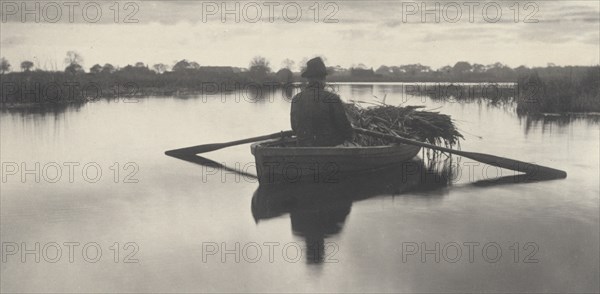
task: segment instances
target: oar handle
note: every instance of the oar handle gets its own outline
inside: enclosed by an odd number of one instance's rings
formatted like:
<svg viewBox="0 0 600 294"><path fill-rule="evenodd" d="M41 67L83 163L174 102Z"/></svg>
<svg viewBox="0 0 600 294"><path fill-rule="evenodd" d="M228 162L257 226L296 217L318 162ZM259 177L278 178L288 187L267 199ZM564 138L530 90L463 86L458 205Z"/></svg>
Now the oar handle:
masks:
<svg viewBox="0 0 600 294"><path fill-rule="evenodd" d="M217 150L228 147L249 143L266 140L292 136L294 132L290 130L284 131L267 135L261 136L238 140L230 142L222 143L206 144L200 145L177 149L166 151L165 154L171 156L185 154L183 155L196 154L203 153Z"/></svg>
<svg viewBox="0 0 600 294"><path fill-rule="evenodd" d="M358 133L389 140L396 142L428 148L435 150L451 153L457 154L457 152L463 152L461 151L452 149L434 145L402 137L391 135L359 128L354 127L353 129Z"/></svg>

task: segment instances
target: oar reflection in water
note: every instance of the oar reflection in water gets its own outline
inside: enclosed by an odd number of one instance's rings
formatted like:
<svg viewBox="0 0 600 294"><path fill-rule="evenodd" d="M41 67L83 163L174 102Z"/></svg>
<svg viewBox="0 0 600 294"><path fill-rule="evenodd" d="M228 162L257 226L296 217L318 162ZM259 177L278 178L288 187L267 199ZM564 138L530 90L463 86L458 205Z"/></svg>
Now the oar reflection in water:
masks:
<svg viewBox="0 0 600 294"><path fill-rule="evenodd" d="M176 158L193 163L200 165L222 170L229 171L239 174L248 178L257 179L257 176L246 172L229 167L204 157L193 154L185 153L170 153L166 155Z"/></svg>
<svg viewBox="0 0 600 294"><path fill-rule="evenodd" d="M369 174L358 175L346 178L336 183L293 183L270 185L260 185L253 195L251 208L253 216L256 222L273 218L289 213L293 234L304 238L306 245L306 261L310 264L321 264L328 262L328 246L324 239L341 233L354 201L367 199L382 195L400 195L410 192L415 192L423 197L440 198L444 195L442 188L450 186L451 168L426 167L421 160L415 160Z"/></svg>

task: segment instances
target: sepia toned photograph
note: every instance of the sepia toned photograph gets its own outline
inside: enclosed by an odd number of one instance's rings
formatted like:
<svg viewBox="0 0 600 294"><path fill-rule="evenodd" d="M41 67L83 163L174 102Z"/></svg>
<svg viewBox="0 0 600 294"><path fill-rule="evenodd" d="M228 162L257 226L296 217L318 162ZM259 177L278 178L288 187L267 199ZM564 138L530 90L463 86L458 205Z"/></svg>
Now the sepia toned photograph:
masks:
<svg viewBox="0 0 600 294"><path fill-rule="evenodd" d="M274 1L114 0L0 0L0 293L600 293L600 0L520 1L288 0Z"/></svg>

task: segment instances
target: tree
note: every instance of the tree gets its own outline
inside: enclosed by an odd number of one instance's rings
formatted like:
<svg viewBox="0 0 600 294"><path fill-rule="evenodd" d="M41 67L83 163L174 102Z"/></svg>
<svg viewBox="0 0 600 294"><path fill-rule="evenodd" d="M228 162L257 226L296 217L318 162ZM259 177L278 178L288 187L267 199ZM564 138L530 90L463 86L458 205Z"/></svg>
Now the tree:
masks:
<svg viewBox="0 0 600 294"><path fill-rule="evenodd" d="M388 75L391 73L391 69L388 66L382 65L375 71L375 73L383 75Z"/></svg>
<svg viewBox="0 0 600 294"><path fill-rule="evenodd" d="M11 66L7 60L3 57L1 58L0 59L0 72L3 74L8 71L9 71Z"/></svg>
<svg viewBox="0 0 600 294"><path fill-rule="evenodd" d="M486 66L486 73L496 78L501 79L510 79L514 77L516 73L512 68L499 62L496 62L496 63Z"/></svg>
<svg viewBox="0 0 600 294"><path fill-rule="evenodd" d="M249 67L250 72L257 73L266 74L270 72L271 70L269 61L264 57L260 56L256 56L251 60L250 65L250 69Z"/></svg>
<svg viewBox="0 0 600 294"><path fill-rule="evenodd" d="M393 75L397 76L403 74L403 72L399 66L392 66L389 68Z"/></svg>
<svg viewBox="0 0 600 294"><path fill-rule="evenodd" d="M136 69L134 66L127 64L129 65L127 65L123 67L118 69L119 72L126 72L130 73L135 72L135 68Z"/></svg>
<svg viewBox="0 0 600 294"><path fill-rule="evenodd" d="M336 66L327 67L327 72L331 74L344 74L348 72L348 69L344 68L339 65L334 65Z"/></svg>
<svg viewBox="0 0 600 294"><path fill-rule="evenodd" d="M65 67L65 72L73 74L82 73L84 72L83 68L80 64L84 61L83 60L82 56L78 53L74 51L68 51L67 53L67 57L65 58L65 62L67 65L66 69Z"/></svg>
<svg viewBox="0 0 600 294"><path fill-rule="evenodd" d="M67 56L65 59L65 64L69 65L74 64L81 64L83 61L83 57L78 53L74 51L69 51L67 52Z"/></svg>
<svg viewBox="0 0 600 294"><path fill-rule="evenodd" d="M493 70L499 70L507 66L499 62L495 62L497 63L487 65L486 67L486 71Z"/></svg>
<svg viewBox="0 0 600 294"><path fill-rule="evenodd" d="M300 72L304 72L306 68L306 63L308 62L308 58L304 57L300 60L299 64L299 68Z"/></svg>
<svg viewBox="0 0 600 294"><path fill-rule="evenodd" d="M477 73L481 73L485 72L485 66L481 64L476 63L472 65L473 72Z"/></svg>
<svg viewBox="0 0 600 294"><path fill-rule="evenodd" d="M413 76L419 73L428 72L431 70L429 66L424 66L420 64L411 64L407 65L403 65L399 67L400 71L408 74Z"/></svg>
<svg viewBox="0 0 600 294"><path fill-rule="evenodd" d="M453 68L451 66L447 65L439 69L440 72L448 74L452 71Z"/></svg>
<svg viewBox="0 0 600 294"><path fill-rule="evenodd" d="M138 62L133 65L137 68L139 68L146 67L144 63L142 62Z"/></svg>
<svg viewBox="0 0 600 294"><path fill-rule="evenodd" d="M288 84L293 80L293 74L291 70L287 68L281 68L276 74L276 76L281 83Z"/></svg>
<svg viewBox="0 0 600 294"><path fill-rule="evenodd" d="M529 72L529 68L525 67L527 66L522 65L514 69L519 75L523 75Z"/></svg>
<svg viewBox="0 0 600 294"><path fill-rule="evenodd" d="M28 72L29 72L34 65L33 62L29 61L25 60L27 61L23 61L20 66L23 71Z"/></svg>
<svg viewBox="0 0 600 294"><path fill-rule="evenodd" d="M364 63L360 63L357 65L352 65L351 68L357 69L361 69L366 70L367 68L367 67Z"/></svg>
<svg viewBox="0 0 600 294"><path fill-rule="evenodd" d="M162 64L163 63L160 63L153 65L153 68L156 72L160 74L164 73L167 69L166 65Z"/></svg>
<svg viewBox="0 0 600 294"><path fill-rule="evenodd" d="M74 74L83 73L84 71L82 66L76 63L71 63L65 68L65 72L68 73Z"/></svg>
<svg viewBox="0 0 600 294"><path fill-rule="evenodd" d="M289 69L289 70L293 70L294 66L295 66L295 62L292 60L288 58L287 58L282 61L282 68Z"/></svg>
<svg viewBox="0 0 600 294"><path fill-rule="evenodd" d="M96 74L101 72L103 68L101 65L97 64L95 65L94 66L90 68L90 73L92 73Z"/></svg>
<svg viewBox="0 0 600 294"><path fill-rule="evenodd" d="M154 72L144 65L145 66L140 66L139 62L136 65L132 66L133 65L128 65L118 70L121 72L131 76L140 76L150 74L155 74Z"/></svg>
<svg viewBox="0 0 600 294"><path fill-rule="evenodd" d="M104 73L113 73L115 71L115 67L113 65L106 63L102 68L101 72Z"/></svg>
<svg viewBox="0 0 600 294"><path fill-rule="evenodd" d="M472 67L470 63L463 61L458 61L454 66L452 70L453 70L453 72L460 74L464 74L471 71L472 69Z"/></svg>
<svg viewBox="0 0 600 294"><path fill-rule="evenodd" d="M334 74L338 72L338 68L335 66L327 66L326 68L326 72L330 75Z"/></svg>
<svg viewBox="0 0 600 294"><path fill-rule="evenodd" d="M191 68L191 63L184 59L179 61L173 66L173 71L176 72L181 72Z"/></svg>
<svg viewBox="0 0 600 294"><path fill-rule="evenodd" d="M420 65L422 64L416 64L415 66L418 72L424 73L425 72L431 72L432 70L430 66Z"/></svg>

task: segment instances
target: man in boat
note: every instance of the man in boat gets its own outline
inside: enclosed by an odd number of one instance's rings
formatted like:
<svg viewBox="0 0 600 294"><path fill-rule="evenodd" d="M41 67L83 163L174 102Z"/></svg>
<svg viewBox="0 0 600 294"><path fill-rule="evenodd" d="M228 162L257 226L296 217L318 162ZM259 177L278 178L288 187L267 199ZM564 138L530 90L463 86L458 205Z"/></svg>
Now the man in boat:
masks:
<svg viewBox="0 0 600 294"><path fill-rule="evenodd" d="M324 62L319 56L308 61L305 71L302 73L302 77L308 79L308 86L292 98L291 121L292 129L295 133L298 139L298 146L315 147L319 147L343 145L352 145L353 129L347 117L345 109L339 96L331 92L325 90L325 79L327 72Z"/></svg>

